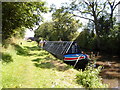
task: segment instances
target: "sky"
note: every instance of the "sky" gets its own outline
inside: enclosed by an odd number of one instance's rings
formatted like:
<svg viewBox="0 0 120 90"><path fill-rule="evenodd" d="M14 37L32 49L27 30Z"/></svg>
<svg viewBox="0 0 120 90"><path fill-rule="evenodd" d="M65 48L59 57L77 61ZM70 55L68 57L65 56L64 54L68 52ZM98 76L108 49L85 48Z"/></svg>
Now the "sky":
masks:
<svg viewBox="0 0 120 90"><path fill-rule="evenodd" d="M28 29L26 29L25 37L34 37L34 31L32 31Z"/></svg>
<svg viewBox="0 0 120 90"><path fill-rule="evenodd" d="M72 0L42 0L47 2L47 6L50 7L50 5L54 4L54 6L55 4L57 8L61 7L61 3L65 3L66 1L68 3ZM52 19L51 15L53 14L51 13L46 13L48 14L44 14L45 20L46 21L48 21ZM85 22L86 24L86 20L84 19L80 19L80 20Z"/></svg>
<svg viewBox="0 0 120 90"><path fill-rule="evenodd" d="M50 7L50 5L54 4L58 9L61 5L61 3L69 2L71 0L42 0L46 2L48 7ZM52 13L46 13L48 14L44 14L45 20L46 21L48 21L52 19L51 14Z"/></svg>
<svg viewBox="0 0 120 90"><path fill-rule="evenodd" d="M55 4L57 7L60 7L61 3L68 2L71 0L44 0L42 1L46 1L49 7L51 4Z"/></svg>

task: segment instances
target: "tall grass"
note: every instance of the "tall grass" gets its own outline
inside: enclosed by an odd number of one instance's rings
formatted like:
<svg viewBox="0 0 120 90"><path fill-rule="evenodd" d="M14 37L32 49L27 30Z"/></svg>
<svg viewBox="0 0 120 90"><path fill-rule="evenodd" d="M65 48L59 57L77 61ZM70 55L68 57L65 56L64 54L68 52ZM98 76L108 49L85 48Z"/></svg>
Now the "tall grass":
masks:
<svg viewBox="0 0 120 90"><path fill-rule="evenodd" d="M13 62L7 64L3 64L2 67L2 87L5 88L75 88L73 87L81 88L82 86L76 83L75 80L75 76L78 71L70 68L66 65L67 66L62 66L60 65L64 63L63 62L58 60L52 56L52 55L45 51L38 48L36 43L35 42L17 41L16 39L15 45L17 45L18 46L10 45L7 49L3 49L3 52L6 53L10 54L12 56ZM18 54L19 49L23 50L19 52L23 54ZM25 54L27 50L27 54L25 55L23 55L24 52ZM19 43L22 42L22 45ZM60 69L64 69L65 70L60 70ZM36 66L37 65L39 66Z"/></svg>

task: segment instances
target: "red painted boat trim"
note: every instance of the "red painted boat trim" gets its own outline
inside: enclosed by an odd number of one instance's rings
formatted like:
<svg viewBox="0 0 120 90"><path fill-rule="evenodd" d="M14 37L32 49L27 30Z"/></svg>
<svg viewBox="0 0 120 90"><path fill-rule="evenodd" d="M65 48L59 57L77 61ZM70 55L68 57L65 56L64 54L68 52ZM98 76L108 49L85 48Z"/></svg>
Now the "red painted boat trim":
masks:
<svg viewBox="0 0 120 90"><path fill-rule="evenodd" d="M66 58L63 60L77 60L79 58ZM84 57L80 57L79 59L84 59Z"/></svg>
<svg viewBox="0 0 120 90"><path fill-rule="evenodd" d="M79 58L77 58L66 58L63 60L75 60Z"/></svg>

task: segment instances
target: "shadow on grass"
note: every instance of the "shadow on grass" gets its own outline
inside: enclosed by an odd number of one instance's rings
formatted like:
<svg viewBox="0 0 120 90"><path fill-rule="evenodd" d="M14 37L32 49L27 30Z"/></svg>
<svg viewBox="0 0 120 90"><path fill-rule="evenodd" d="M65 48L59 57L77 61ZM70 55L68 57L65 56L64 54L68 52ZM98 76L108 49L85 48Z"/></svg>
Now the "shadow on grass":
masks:
<svg viewBox="0 0 120 90"><path fill-rule="evenodd" d="M29 51L26 49L25 49L19 45L14 43L12 44L17 52L17 55L28 56L30 56Z"/></svg>
<svg viewBox="0 0 120 90"><path fill-rule="evenodd" d="M52 69L60 71L65 71L71 68L71 67L67 65L67 66L61 64L60 66L60 64L56 65L56 64L49 62L44 62L40 63L34 63L35 66L39 68L48 69Z"/></svg>
<svg viewBox="0 0 120 90"><path fill-rule="evenodd" d="M23 46L27 49L33 51L38 51L42 49L37 46L30 47L26 46Z"/></svg>
<svg viewBox="0 0 120 90"><path fill-rule="evenodd" d="M50 69L56 67L54 65L49 62L41 62L43 63L38 64L40 63L34 63L36 67L43 68L45 68Z"/></svg>
<svg viewBox="0 0 120 90"><path fill-rule="evenodd" d="M50 54L47 52L41 52L37 55L40 56L42 56ZM47 56L46 58L48 58Z"/></svg>
<svg viewBox="0 0 120 90"><path fill-rule="evenodd" d="M8 63L13 62L13 60L12 56L8 53L4 53L0 52L0 54L2 57L0 60L2 59L2 63Z"/></svg>
<svg viewBox="0 0 120 90"><path fill-rule="evenodd" d="M41 58L37 58L32 60L34 62L40 63L39 62L43 59Z"/></svg>
<svg viewBox="0 0 120 90"><path fill-rule="evenodd" d="M70 66L65 64L65 63L52 59L54 60L51 59L53 58L49 58L45 57L47 58L42 59L44 58L37 58L31 61L36 62L34 64L37 68L50 69L55 69L59 71L65 71L71 68Z"/></svg>

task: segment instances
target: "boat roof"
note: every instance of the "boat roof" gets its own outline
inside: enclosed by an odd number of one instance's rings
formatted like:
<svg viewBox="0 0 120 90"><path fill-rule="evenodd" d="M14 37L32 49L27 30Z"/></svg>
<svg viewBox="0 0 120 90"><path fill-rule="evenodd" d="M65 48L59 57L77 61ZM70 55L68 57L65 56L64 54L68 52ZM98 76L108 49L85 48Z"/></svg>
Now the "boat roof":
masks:
<svg viewBox="0 0 120 90"><path fill-rule="evenodd" d="M72 45L76 43L77 42L71 41L45 41L45 43L43 47L43 49L44 49L49 52L55 56L60 59L63 59L65 54L67 54L69 51Z"/></svg>

